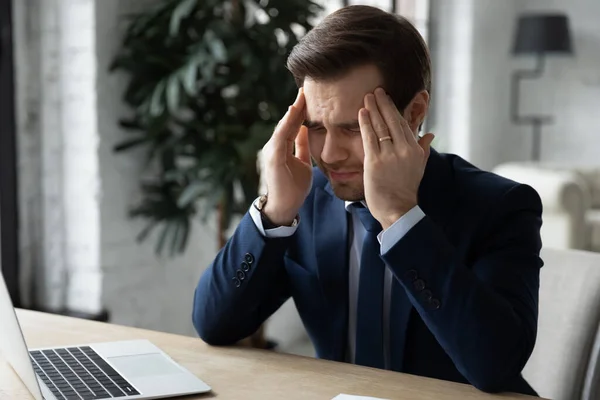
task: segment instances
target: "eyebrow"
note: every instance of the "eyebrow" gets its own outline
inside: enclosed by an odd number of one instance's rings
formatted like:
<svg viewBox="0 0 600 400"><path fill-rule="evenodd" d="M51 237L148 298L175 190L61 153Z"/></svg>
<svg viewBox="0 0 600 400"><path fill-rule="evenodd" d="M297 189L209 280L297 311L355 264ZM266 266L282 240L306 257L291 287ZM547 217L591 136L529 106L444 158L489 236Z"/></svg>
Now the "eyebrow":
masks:
<svg viewBox="0 0 600 400"><path fill-rule="evenodd" d="M359 128L359 121L357 120L352 120L354 121L344 122L333 124L337 127L344 129L355 129ZM305 120L303 123L308 129L313 129L322 128L324 123L317 121Z"/></svg>

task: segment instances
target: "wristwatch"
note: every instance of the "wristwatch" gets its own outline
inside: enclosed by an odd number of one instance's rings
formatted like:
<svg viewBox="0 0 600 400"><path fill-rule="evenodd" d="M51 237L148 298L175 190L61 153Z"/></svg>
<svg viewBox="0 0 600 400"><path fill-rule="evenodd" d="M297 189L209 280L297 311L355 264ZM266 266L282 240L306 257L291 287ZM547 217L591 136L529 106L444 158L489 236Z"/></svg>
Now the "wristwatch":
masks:
<svg viewBox="0 0 600 400"><path fill-rule="evenodd" d="M275 224L271 221L268 218L263 212L265 204L267 203L268 198L268 194L263 194L256 200L254 205L256 209L260 212L261 217L261 221L265 230L278 228L282 225ZM296 217L293 222L291 226L296 226L298 223L298 217Z"/></svg>
<svg viewBox="0 0 600 400"><path fill-rule="evenodd" d="M255 203L255 208L262 213L265 205L268 199L268 198L267 194L264 194L260 196Z"/></svg>

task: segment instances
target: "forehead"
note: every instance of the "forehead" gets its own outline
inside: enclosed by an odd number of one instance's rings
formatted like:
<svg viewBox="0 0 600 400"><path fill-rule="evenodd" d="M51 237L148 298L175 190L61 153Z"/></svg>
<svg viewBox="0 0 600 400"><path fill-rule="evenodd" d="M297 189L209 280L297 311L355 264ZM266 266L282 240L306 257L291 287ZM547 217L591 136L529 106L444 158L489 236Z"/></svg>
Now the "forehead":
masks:
<svg viewBox="0 0 600 400"><path fill-rule="evenodd" d="M383 81L378 69L373 65L367 65L351 69L348 73L337 79L325 81L318 81L306 78L304 82L304 90L307 110L306 116L309 120L326 122L333 120L353 118L356 119L358 111L364 104L364 95L371 93L378 87L383 86Z"/></svg>

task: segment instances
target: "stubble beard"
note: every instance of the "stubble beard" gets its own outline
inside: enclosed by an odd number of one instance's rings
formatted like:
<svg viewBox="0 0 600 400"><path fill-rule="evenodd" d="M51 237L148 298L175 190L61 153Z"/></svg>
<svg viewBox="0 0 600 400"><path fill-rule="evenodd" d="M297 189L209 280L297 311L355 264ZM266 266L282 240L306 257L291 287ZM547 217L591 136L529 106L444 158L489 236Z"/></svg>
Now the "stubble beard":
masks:
<svg viewBox="0 0 600 400"><path fill-rule="evenodd" d="M351 185L343 184L338 184L332 183L332 188L335 195L339 198L344 201L358 202L364 200L364 189L362 188L352 187Z"/></svg>
<svg viewBox="0 0 600 400"><path fill-rule="evenodd" d="M347 182L337 182L332 180L329 173L329 168L322 164L322 163L315 160L317 165L319 168L327 178L332 188L333 192L335 196L344 201L358 202L365 200L364 189L364 183L362 180L359 182L345 183Z"/></svg>

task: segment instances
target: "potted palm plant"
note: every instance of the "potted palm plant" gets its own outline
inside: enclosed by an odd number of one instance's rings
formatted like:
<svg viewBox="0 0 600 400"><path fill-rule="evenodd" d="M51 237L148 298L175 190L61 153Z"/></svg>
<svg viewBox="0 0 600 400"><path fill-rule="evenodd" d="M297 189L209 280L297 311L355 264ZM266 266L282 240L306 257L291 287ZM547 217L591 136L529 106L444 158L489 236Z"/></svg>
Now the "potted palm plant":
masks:
<svg viewBox="0 0 600 400"><path fill-rule="evenodd" d="M124 72L129 78L123 97L133 114L119 122L131 135L116 147L117 152L143 145L147 150L151 178L141 181L143 200L131 209L131 216L147 218L149 225L139 234L142 241L153 228L161 228L156 250L160 253L168 246L172 254L185 251L191 219L199 213L198 200L203 200L207 210L219 209L219 243L223 245L232 215L245 212L257 194L259 178L256 166L257 153L269 137L276 123L296 94L294 81L285 67L285 59L301 34L313 26L309 22L322 8L311 0L264 0L258 1L228 0L164 0L154 8L132 16L121 47L111 67L112 71Z"/></svg>
<svg viewBox="0 0 600 400"><path fill-rule="evenodd" d="M286 57L301 35L312 27L311 20L321 12L321 6L309 0L163 0L153 8L131 16L120 48L111 66L112 71L127 74L128 81L123 93L124 102L129 106L130 115L120 121L120 125L128 131L127 136L116 148L119 153L142 145L148 154L147 176L140 179L142 199L129 210L131 217L146 219L148 223L137 238L144 241L152 230L159 229L155 252L161 254L167 249L172 256L185 252L193 217L205 218L216 210L218 214L218 243L222 248L233 216L245 213L258 193L259 181L257 155L296 94L295 84L285 65Z"/></svg>

